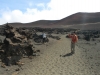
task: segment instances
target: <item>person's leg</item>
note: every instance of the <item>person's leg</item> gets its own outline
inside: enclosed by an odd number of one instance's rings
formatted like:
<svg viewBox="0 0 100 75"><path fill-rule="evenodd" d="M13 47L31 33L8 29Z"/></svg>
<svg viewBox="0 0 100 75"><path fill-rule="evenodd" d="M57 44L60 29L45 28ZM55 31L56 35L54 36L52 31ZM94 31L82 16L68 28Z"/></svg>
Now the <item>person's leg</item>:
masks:
<svg viewBox="0 0 100 75"><path fill-rule="evenodd" d="M43 39L43 44L44 42L44 37Z"/></svg>
<svg viewBox="0 0 100 75"><path fill-rule="evenodd" d="M42 39L42 44L43 42L43 37Z"/></svg>
<svg viewBox="0 0 100 75"><path fill-rule="evenodd" d="M43 43L45 43L45 38L43 38Z"/></svg>
<svg viewBox="0 0 100 75"><path fill-rule="evenodd" d="M71 41L71 54L73 51L73 43Z"/></svg>
<svg viewBox="0 0 100 75"><path fill-rule="evenodd" d="M43 43L45 43L45 38L43 38Z"/></svg>
<svg viewBox="0 0 100 75"><path fill-rule="evenodd" d="M75 43L73 43L73 53L75 53Z"/></svg>
<svg viewBox="0 0 100 75"><path fill-rule="evenodd" d="M75 53L75 43L72 43L71 41L71 53Z"/></svg>

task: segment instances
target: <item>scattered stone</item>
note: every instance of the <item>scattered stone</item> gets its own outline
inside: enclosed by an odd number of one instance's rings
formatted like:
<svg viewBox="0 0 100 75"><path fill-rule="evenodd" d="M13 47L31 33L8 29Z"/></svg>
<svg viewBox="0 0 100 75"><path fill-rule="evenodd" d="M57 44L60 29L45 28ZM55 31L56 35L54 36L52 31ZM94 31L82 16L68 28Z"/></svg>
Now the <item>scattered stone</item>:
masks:
<svg viewBox="0 0 100 75"><path fill-rule="evenodd" d="M6 65L3 63L1 63L1 67L6 68Z"/></svg>
<svg viewBox="0 0 100 75"><path fill-rule="evenodd" d="M6 69L6 71L10 71L10 69Z"/></svg>
<svg viewBox="0 0 100 75"><path fill-rule="evenodd" d="M36 52L40 52L40 50L36 50Z"/></svg>
<svg viewBox="0 0 100 75"><path fill-rule="evenodd" d="M16 71L20 71L20 69L18 68L16 69L14 70Z"/></svg>
<svg viewBox="0 0 100 75"><path fill-rule="evenodd" d="M21 62L16 62L16 64L21 66L25 64Z"/></svg>

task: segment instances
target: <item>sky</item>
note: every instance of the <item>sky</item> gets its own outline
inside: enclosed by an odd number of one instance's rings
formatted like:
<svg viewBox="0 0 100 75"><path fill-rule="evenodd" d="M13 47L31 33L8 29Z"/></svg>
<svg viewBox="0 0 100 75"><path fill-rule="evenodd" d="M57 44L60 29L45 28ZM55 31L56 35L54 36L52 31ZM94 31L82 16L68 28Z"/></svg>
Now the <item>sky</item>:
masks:
<svg viewBox="0 0 100 75"><path fill-rule="evenodd" d="M33 22L39 20L59 20L63 18L67 17L78 12L90 12L94 13L96 12L100 12L100 0L0 0L0 25L7 23L11 23L15 22L26 23Z"/></svg>

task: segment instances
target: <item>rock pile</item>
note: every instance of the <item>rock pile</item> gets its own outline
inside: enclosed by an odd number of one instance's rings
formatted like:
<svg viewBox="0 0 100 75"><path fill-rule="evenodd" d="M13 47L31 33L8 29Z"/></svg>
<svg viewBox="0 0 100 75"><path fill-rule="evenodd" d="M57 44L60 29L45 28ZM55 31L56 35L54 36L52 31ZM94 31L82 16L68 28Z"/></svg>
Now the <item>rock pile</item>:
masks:
<svg viewBox="0 0 100 75"><path fill-rule="evenodd" d="M37 35L36 33L34 34L33 35L34 41L37 43L43 43L43 35L41 34L42 35ZM49 40L47 36L44 42L46 42L44 43L49 42Z"/></svg>
<svg viewBox="0 0 100 75"><path fill-rule="evenodd" d="M59 40L62 39L58 36L54 36L50 34L49 36L48 34L48 37Z"/></svg>
<svg viewBox="0 0 100 75"><path fill-rule="evenodd" d="M0 43L0 56L1 60L3 63L4 64L9 66L9 65L13 64L17 64L22 57L26 56L30 57L31 56L35 53L36 53L35 48L34 50L35 46L34 48L32 40L32 35L29 31L28 33L28 30L23 30L15 28L9 25L6 25L5 28L5 32L4 33L6 37L4 41L4 43Z"/></svg>

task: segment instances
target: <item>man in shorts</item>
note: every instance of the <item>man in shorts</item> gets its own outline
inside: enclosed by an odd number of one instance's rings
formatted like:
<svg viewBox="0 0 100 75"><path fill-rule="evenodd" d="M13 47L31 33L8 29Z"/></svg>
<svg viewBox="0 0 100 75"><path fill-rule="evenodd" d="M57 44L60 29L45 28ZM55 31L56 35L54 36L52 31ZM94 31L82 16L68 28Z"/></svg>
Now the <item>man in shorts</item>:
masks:
<svg viewBox="0 0 100 75"><path fill-rule="evenodd" d="M78 40L78 38L76 34L76 32L71 33L73 34L69 34L69 36L71 39L71 53L74 54L75 52L75 45Z"/></svg>

